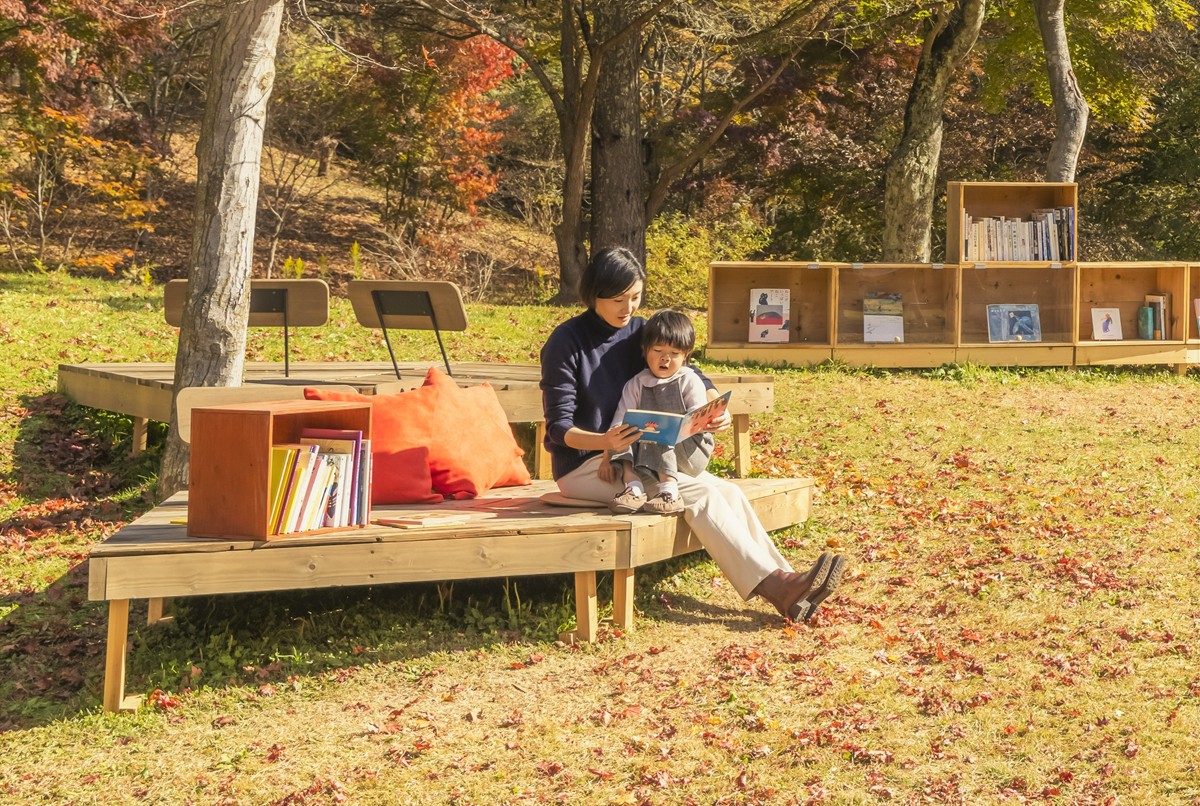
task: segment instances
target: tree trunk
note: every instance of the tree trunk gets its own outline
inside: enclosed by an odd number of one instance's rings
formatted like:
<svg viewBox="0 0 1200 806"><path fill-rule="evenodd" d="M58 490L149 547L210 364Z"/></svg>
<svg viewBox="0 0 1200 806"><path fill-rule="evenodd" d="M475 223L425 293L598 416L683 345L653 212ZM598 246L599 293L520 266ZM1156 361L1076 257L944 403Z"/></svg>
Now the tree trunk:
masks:
<svg viewBox="0 0 1200 806"><path fill-rule="evenodd" d="M936 178L939 164L943 130L943 108L949 86L958 68L975 43L984 17L985 0L961 0L951 11L939 14L934 28L926 38L906 108L903 134L887 166L885 177L884 224L882 258L884 262L928 262L930 258L930 231Z"/></svg>
<svg viewBox="0 0 1200 806"><path fill-rule="evenodd" d="M591 218L590 237L592 251L610 247L629 248L645 266L646 225L645 189L646 181L641 126L640 69L641 36L639 31L622 39L619 45L606 54L592 116ZM624 3L601 3L596 6L594 25L598 39L604 41L615 38L630 23L631 11Z"/></svg>
<svg viewBox="0 0 1200 806"><path fill-rule="evenodd" d="M189 386L240 386L243 371L249 309L249 289L265 115L274 79L274 63L283 10L283 0L228 0L214 41L207 100L197 151L198 171L188 290L175 365L174 394ZM187 485L188 451L178 436L178 412L173 400L169 437L159 478L159 494L164 497Z"/></svg>
<svg viewBox="0 0 1200 806"><path fill-rule="evenodd" d="M584 51L571 0L562 0L560 21L560 61L562 73L562 97L558 117L564 157L564 174L562 188L562 219L554 231L560 267L559 289L551 301L562 306L579 302L578 283L588 259L587 247L585 242L583 206L590 113L593 98L583 98L586 86L596 87L596 80L590 74L599 68L595 63L589 64L588 75L584 75Z"/></svg>
<svg viewBox="0 0 1200 806"><path fill-rule="evenodd" d="M1034 0L1035 11L1042 39L1055 115L1055 136L1047 161L1046 180L1053 182L1073 182L1078 159L1087 129L1089 111L1073 70L1065 27L1064 0Z"/></svg>

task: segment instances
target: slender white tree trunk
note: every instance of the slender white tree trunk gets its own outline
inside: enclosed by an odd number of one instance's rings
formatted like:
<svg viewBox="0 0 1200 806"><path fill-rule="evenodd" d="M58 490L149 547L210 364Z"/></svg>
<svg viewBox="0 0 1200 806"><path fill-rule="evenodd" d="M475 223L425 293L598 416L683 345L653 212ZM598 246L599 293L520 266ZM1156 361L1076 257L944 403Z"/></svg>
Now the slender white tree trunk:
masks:
<svg viewBox="0 0 1200 806"><path fill-rule="evenodd" d="M283 0L227 0L214 43L205 112L197 151L198 173L188 289L175 365L174 388L176 396L181 389L194 386L237 386L242 379L249 310L249 291L264 125L275 74L275 58L283 11ZM187 485L188 448L178 437L178 414L173 400L170 433L159 479L159 494L163 497Z"/></svg>
<svg viewBox="0 0 1200 806"><path fill-rule="evenodd" d="M1073 70L1065 26L1064 0L1033 0L1046 60L1048 76L1055 113L1055 137L1047 160L1046 181L1069 182L1074 181L1078 158L1085 138L1089 116L1089 111Z"/></svg>

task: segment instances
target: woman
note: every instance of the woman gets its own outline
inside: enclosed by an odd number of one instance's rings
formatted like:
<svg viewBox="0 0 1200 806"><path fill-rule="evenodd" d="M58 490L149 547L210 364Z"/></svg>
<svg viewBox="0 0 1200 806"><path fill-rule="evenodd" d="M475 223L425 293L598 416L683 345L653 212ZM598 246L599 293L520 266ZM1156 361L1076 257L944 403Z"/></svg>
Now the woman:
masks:
<svg viewBox="0 0 1200 806"><path fill-rule="evenodd" d="M640 304L646 275L638 259L627 249L615 248L598 251L581 276L579 292L589 309L556 327L541 351L543 407L547 426L545 445L551 455L553 475L562 493L568 497L608 503L625 486L603 452L619 452L637 440L637 428L619 425L609 428L625 383L647 366L640 348L640 332L645 320L634 315ZM760 596L793 622L810 618L823 600L837 588L846 564L843 556L823 554L804 574L795 572L771 540L739 487L705 472L696 477L679 478L685 520L743 599ZM709 431L729 428L728 413L711 425ZM710 399L718 394L710 381L701 374Z"/></svg>

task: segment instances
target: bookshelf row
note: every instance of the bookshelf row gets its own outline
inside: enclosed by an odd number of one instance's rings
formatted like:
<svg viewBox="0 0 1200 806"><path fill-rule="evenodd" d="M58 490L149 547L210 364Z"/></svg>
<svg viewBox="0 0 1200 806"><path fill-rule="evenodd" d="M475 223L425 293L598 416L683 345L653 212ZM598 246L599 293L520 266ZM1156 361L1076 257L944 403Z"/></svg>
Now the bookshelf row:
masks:
<svg viewBox="0 0 1200 806"><path fill-rule="evenodd" d="M1008 366L1060 366L1106 364L1200 364L1200 262L1025 262L1009 261L944 264L882 264L777 262L715 263L710 267L709 334L706 356L718 360L808 364L834 359L857 365L922 367L964 362Z"/></svg>

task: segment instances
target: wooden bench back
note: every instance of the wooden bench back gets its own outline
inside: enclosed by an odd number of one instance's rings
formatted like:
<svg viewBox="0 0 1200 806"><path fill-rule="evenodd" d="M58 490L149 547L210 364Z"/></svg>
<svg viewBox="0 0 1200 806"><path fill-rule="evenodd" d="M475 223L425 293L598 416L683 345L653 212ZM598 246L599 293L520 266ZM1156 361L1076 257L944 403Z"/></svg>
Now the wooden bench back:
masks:
<svg viewBox="0 0 1200 806"><path fill-rule="evenodd" d="M329 317L329 289L325 281L318 279L251 279L252 300L255 293L274 290L286 290L287 323L289 327L318 327L325 324ZM188 280L170 280L164 287L164 316L168 324L175 327L181 326L186 298ZM284 321L282 313L268 312L251 312L249 319L249 327L283 327Z"/></svg>

